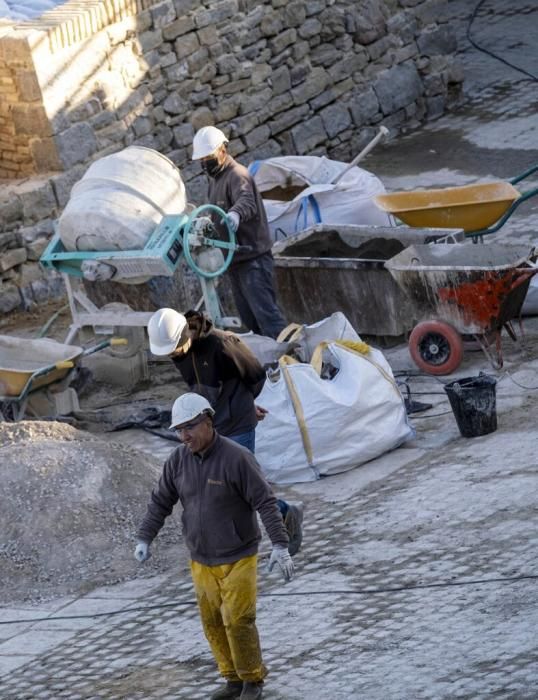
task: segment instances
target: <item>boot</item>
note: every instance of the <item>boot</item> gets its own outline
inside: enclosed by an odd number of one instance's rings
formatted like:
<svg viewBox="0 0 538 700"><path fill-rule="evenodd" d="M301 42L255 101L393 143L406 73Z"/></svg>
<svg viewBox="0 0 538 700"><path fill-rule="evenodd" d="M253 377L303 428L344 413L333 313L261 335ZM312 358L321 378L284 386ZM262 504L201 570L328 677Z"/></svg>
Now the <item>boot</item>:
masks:
<svg viewBox="0 0 538 700"><path fill-rule="evenodd" d="M289 541L288 550L291 556L293 556L300 550L302 540L303 504L304 503L300 502L296 505L288 504L288 510L284 519L284 524L288 533Z"/></svg>
<svg viewBox="0 0 538 700"><path fill-rule="evenodd" d="M251 682L244 682L242 692L240 696L240 700L258 700L262 698L263 690L263 681L257 683Z"/></svg>
<svg viewBox="0 0 538 700"><path fill-rule="evenodd" d="M242 692L243 686L243 681L227 681L225 686L222 687L216 691L212 694L210 700L236 700L240 698Z"/></svg>

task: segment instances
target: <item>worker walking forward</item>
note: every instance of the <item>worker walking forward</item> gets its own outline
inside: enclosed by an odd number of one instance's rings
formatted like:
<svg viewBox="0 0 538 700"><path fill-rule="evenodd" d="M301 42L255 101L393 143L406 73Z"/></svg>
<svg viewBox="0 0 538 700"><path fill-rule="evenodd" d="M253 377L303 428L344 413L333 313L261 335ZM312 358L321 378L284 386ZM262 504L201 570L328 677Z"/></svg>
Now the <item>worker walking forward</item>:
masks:
<svg viewBox="0 0 538 700"><path fill-rule="evenodd" d="M251 451L216 433L213 424L214 412L207 400L198 394L188 393L178 398L173 405L171 428L176 430L182 443L165 462L160 480L151 495L146 514L139 528L135 556L140 563L149 558L151 544L179 500L183 508L182 521L183 534L191 557L191 572L204 631L221 674L226 680L226 684L210 696L213 700L226 699L256 700L262 697L264 679L267 671L263 663L256 624L257 556L261 535L256 516L257 511L273 546L269 562L269 572L277 564L287 582L293 577L294 567L288 548L288 537L273 493Z"/></svg>
<svg viewBox="0 0 538 700"><path fill-rule="evenodd" d="M253 178L245 167L233 159L227 152L228 139L222 131L213 126L206 126L196 132L193 142L193 160L199 160L202 168L209 177L209 201L227 212L230 223L236 234L237 243L244 248L235 252L229 271L234 299L243 324L255 333L276 338L287 324L277 304L273 276L272 240L263 202Z"/></svg>

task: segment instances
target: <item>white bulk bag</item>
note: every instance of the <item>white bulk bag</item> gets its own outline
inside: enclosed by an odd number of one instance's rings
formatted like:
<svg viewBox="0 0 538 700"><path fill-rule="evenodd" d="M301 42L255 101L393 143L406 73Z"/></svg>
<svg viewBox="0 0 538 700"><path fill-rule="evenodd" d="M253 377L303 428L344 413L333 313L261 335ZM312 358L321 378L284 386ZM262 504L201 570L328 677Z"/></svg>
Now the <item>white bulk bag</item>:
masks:
<svg viewBox="0 0 538 700"><path fill-rule="evenodd" d="M342 340L360 341L360 337L346 317L342 312L335 312L325 319L310 325L291 323L278 335L277 342L289 342L295 344L294 353L302 362L308 362L317 346L322 342Z"/></svg>
<svg viewBox="0 0 538 700"><path fill-rule="evenodd" d="M250 165L249 169L262 195L271 233L275 241L284 235L291 236L316 224L355 224L387 226L392 224L388 214L380 210L373 201L373 196L386 192L382 182L373 174L356 166L352 167L335 185L329 182L347 167L345 163L315 156L283 156L255 162ZM289 201L283 201L265 198L263 193L277 187L286 188L306 185L306 188Z"/></svg>
<svg viewBox="0 0 538 700"><path fill-rule="evenodd" d="M281 358L279 374L275 381L267 380L256 402L269 412L256 429L256 456L268 480L275 483L292 483L310 481L349 470L399 446L415 435L408 423L405 406L389 365L380 351L370 347L365 354L354 348L369 348L365 344L345 341L320 345L314 354L313 363L294 363L291 359ZM322 379L319 373L322 352L328 353L339 372L331 379Z"/></svg>
<svg viewBox="0 0 538 700"><path fill-rule="evenodd" d="M185 188L178 169L170 160L155 150L138 146L132 146L121 151L95 161L80 181L73 186L69 202L60 217L58 227L60 238L67 251L81 251L141 250L165 214L181 214L187 206Z"/></svg>

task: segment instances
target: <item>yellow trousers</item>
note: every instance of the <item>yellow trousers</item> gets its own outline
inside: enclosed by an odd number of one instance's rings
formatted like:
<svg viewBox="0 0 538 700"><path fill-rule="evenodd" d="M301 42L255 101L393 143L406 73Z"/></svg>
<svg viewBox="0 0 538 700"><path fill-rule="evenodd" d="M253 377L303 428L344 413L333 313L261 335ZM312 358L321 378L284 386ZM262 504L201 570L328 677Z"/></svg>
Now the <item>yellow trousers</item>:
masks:
<svg viewBox="0 0 538 700"><path fill-rule="evenodd" d="M229 681L237 681L260 682L268 673L262 661L259 637L256 625L257 554L230 564L214 566L205 566L197 562L191 561L191 571L204 631L219 669L220 674Z"/></svg>

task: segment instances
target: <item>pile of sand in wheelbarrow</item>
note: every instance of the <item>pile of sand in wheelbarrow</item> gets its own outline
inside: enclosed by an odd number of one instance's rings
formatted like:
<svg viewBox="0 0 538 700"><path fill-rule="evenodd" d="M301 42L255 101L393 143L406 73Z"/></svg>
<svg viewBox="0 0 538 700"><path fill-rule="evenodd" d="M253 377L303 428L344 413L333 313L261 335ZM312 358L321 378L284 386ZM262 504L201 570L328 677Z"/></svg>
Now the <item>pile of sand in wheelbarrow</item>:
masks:
<svg viewBox="0 0 538 700"><path fill-rule="evenodd" d="M159 535L159 546L154 548L154 557L142 568L133 557L136 529L145 509L151 490L159 476L163 464L144 454L61 423L25 421L17 423L0 422L0 578L0 604L15 601L36 601L70 593L85 593L95 587L178 567L179 560L185 557L184 547L180 543L179 513L175 512Z"/></svg>

